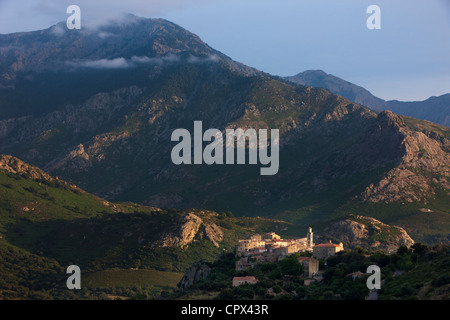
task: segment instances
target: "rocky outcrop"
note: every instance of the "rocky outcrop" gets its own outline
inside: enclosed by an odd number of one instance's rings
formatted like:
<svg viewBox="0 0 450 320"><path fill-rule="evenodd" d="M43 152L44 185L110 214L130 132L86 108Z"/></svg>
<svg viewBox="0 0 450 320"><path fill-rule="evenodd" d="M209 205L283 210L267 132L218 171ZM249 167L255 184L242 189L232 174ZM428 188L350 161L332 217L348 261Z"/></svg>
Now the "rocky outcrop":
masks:
<svg viewBox="0 0 450 320"><path fill-rule="evenodd" d="M369 233L368 228L363 224L348 219L336 222L328 229L332 235L338 238L342 239L342 241L350 242L354 242L359 241L368 237Z"/></svg>
<svg viewBox="0 0 450 320"><path fill-rule="evenodd" d="M8 155L0 155L0 170L12 173L21 175L25 174L32 179L37 180L41 179L51 181L54 179L51 176L38 168L30 165L26 163L15 157Z"/></svg>
<svg viewBox="0 0 450 320"><path fill-rule="evenodd" d="M192 242L198 231L202 223L202 219L197 216L193 214L188 214L183 220L181 226L180 224L174 232L168 233L164 235L161 239L156 241L153 245L155 247L184 247Z"/></svg>
<svg viewBox="0 0 450 320"><path fill-rule="evenodd" d="M357 215L358 216L351 216L344 220L336 221L328 227L324 229L325 238L330 237L344 243L344 247L352 247L359 246L371 249L384 251L388 253L395 252L399 247L404 245L409 247L415 242L402 227L388 225L374 218Z"/></svg>
<svg viewBox="0 0 450 320"><path fill-rule="evenodd" d="M203 262L198 262L186 271L183 277L180 281L177 286L180 289L186 289L196 282L207 278L211 272L211 268L206 264Z"/></svg>
<svg viewBox="0 0 450 320"><path fill-rule="evenodd" d="M448 152L449 140L443 136L426 132L417 132L406 126L402 118L389 111L385 111L379 115L378 123L385 129L379 132L390 132L391 139L397 136L395 144L400 144L401 159L397 166L389 171L375 184L370 184L360 196L361 200L372 202L382 202L386 203L398 201L427 203L429 199L434 197L436 193L436 187L441 187L446 190L450 190L450 167L444 164L450 163L450 156ZM388 149L392 147L386 142L386 148Z"/></svg>
<svg viewBox="0 0 450 320"><path fill-rule="evenodd" d="M187 246L193 242L196 237L200 239L205 238L213 243L214 246L218 248L220 243L223 239L223 231L215 224L211 222L206 222L198 216L192 213L188 213L187 215L180 219L173 229L161 235L158 240L151 244L151 247L177 247L182 248Z"/></svg>
<svg viewBox="0 0 450 320"><path fill-rule="evenodd" d="M71 189L80 191L83 191L73 184L52 176L42 170L23 161L15 157L8 155L0 155L0 170L19 175L38 181L53 182Z"/></svg>
<svg viewBox="0 0 450 320"><path fill-rule="evenodd" d="M204 224L204 236L214 244L214 246L219 247L219 243L222 241L223 237L223 231L214 223Z"/></svg>
<svg viewBox="0 0 450 320"><path fill-rule="evenodd" d="M85 171L92 166L92 163L89 156L86 152L83 144L80 144L75 147L62 156L56 159L48 164L46 170L55 170L63 168L66 170L70 170L73 172L78 172Z"/></svg>

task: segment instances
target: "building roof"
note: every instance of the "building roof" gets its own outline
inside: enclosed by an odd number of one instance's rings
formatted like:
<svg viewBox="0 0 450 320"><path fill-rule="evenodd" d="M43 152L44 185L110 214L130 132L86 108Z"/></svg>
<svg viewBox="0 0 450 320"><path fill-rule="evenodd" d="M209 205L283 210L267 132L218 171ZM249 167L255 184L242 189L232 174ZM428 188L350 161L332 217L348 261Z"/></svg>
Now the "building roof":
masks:
<svg viewBox="0 0 450 320"><path fill-rule="evenodd" d="M247 276L243 277L233 277L233 281L237 280L238 281L256 281L256 278L253 276Z"/></svg>
<svg viewBox="0 0 450 320"><path fill-rule="evenodd" d="M297 259L299 262L306 261L310 260L312 258L310 257L298 257Z"/></svg>
<svg viewBox="0 0 450 320"><path fill-rule="evenodd" d="M339 245L331 243L322 243L324 244L320 244L313 246L316 247L320 247L318 248L323 247L340 247Z"/></svg>

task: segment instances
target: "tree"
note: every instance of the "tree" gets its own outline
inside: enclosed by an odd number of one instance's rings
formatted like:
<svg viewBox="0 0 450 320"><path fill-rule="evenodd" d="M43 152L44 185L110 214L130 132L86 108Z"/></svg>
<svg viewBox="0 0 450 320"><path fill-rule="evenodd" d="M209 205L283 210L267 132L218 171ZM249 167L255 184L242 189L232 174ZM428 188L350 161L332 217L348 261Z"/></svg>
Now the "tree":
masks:
<svg viewBox="0 0 450 320"><path fill-rule="evenodd" d="M277 264L272 262L270 262L268 263L260 264L259 267L263 272L269 272L275 270L277 268Z"/></svg>
<svg viewBox="0 0 450 320"><path fill-rule="evenodd" d="M299 262L295 256L289 256L285 258L279 263L282 275L291 275L295 276L299 275L303 273L303 267Z"/></svg>
<svg viewBox="0 0 450 320"><path fill-rule="evenodd" d="M397 255L401 256L403 255L407 255L405 254L409 253L409 249L405 246L403 245L399 247L397 251Z"/></svg>
<svg viewBox="0 0 450 320"><path fill-rule="evenodd" d="M283 289L287 292L292 293L295 289L295 285L293 283L289 282L288 282L283 285Z"/></svg>
<svg viewBox="0 0 450 320"><path fill-rule="evenodd" d="M269 279L278 279L282 278L282 275L281 270L278 266L277 268L271 271L268 275Z"/></svg>
<svg viewBox="0 0 450 320"><path fill-rule="evenodd" d="M260 297L264 297L265 293L266 295L266 291L267 291L265 287L260 286L256 286L254 292L255 290L255 294Z"/></svg>
<svg viewBox="0 0 450 320"><path fill-rule="evenodd" d="M222 290L218 296L218 299L223 300L229 300L233 299L234 295L233 294L233 290L230 288L224 288L226 289Z"/></svg>
<svg viewBox="0 0 450 320"><path fill-rule="evenodd" d="M449 284L450 282L450 276L448 275L441 275L434 279L433 278L432 284L434 287L438 287Z"/></svg>
<svg viewBox="0 0 450 320"><path fill-rule="evenodd" d="M246 299L253 299L255 292L254 294L254 290L252 286L247 284L245 284L233 288L233 295L239 298Z"/></svg>
<svg viewBox="0 0 450 320"><path fill-rule="evenodd" d="M413 251L415 253L421 258L424 258L428 252L428 247L422 243L416 242L410 247Z"/></svg>
<svg viewBox="0 0 450 320"><path fill-rule="evenodd" d="M282 290L281 286L277 285L276 285L272 288L273 290L273 292L277 294L281 292Z"/></svg>

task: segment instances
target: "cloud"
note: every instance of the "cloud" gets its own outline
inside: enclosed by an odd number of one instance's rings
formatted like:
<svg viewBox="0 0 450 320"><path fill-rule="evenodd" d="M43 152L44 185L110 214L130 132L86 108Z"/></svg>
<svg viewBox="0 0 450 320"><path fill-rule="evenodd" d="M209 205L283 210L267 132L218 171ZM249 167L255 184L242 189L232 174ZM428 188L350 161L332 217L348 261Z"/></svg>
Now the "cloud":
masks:
<svg viewBox="0 0 450 320"><path fill-rule="evenodd" d="M120 69L127 68L131 65L127 61L127 60L123 58L116 58L114 59L105 59L93 60L75 61L71 61L67 63L67 65L75 69L79 68L98 69Z"/></svg>
<svg viewBox="0 0 450 320"><path fill-rule="evenodd" d="M191 55L190 55L187 60L188 63L201 63L209 61L218 61L219 57L216 55L209 55L209 56L205 58L206 57L199 57Z"/></svg>
<svg viewBox="0 0 450 320"><path fill-rule="evenodd" d="M115 34L108 32L100 32L96 35L102 39L106 39L107 38L116 36Z"/></svg>
<svg viewBox="0 0 450 320"><path fill-rule="evenodd" d="M54 26L50 29L50 32L54 35L59 37L60 36L64 35L67 29L63 27L59 24L58 24Z"/></svg>
<svg viewBox="0 0 450 320"><path fill-rule="evenodd" d="M126 59L122 57L111 59L85 60L75 60L69 61L65 64L69 66L71 71L78 69L123 69L135 67L141 64L156 64L160 65L166 63L176 63L181 61L183 59L181 57L173 54L169 54L161 57L135 56L129 59ZM212 61L216 61L219 59L216 55L212 55L207 57L197 57L190 55L186 60L187 63L200 63Z"/></svg>

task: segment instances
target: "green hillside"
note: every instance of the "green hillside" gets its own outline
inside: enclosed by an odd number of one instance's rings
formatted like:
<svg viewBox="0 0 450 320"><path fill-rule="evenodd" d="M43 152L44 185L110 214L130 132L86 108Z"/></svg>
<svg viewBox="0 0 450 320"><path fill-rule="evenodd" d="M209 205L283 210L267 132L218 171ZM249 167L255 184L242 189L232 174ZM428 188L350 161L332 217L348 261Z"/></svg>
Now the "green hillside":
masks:
<svg viewBox="0 0 450 320"><path fill-rule="evenodd" d="M0 265L2 277L0 284L0 297L6 299L16 298L39 299L107 299L112 297L129 298L149 297L175 286L186 269L201 260L213 262L224 252L231 252L239 238L244 238L255 232L263 232L285 228L288 223L260 218L236 218L230 213L218 213L201 210L165 210L128 203L111 203L90 194L62 180L52 178L39 169L28 165L15 158L2 156L2 164L7 163L8 170L0 169ZM166 234L176 232L188 214L194 214L202 219L202 225L190 243L183 247L171 246L154 246ZM78 265L82 271L83 286L81 291L71 292L65 286L66 276L65 269L72 264ZM217 247L204 236L204 225L216 224L223 232L223 238ZM15 174L10 170L19 170Z"/></svg>

